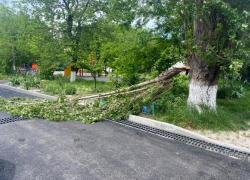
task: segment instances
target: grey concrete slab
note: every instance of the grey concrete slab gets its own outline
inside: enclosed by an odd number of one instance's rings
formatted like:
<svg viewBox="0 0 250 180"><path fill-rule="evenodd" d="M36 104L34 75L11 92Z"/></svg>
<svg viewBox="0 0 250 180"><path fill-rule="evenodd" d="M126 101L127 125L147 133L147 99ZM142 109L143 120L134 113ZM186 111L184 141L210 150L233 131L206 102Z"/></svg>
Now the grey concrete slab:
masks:
<svg viewBox="0 0 250 180"><path fill-rule="evenodd" d="M75 121L59 122L54 122L38 119L34 119L1 125L0 126L0 166L0 177L17 180L49 179L70 180L74 179L81 180L115 180L136 179L140 180L167 179L249 179L250 173L250 162L245 162L198 148L173 141L141 131L107 121L91 124L84 124ZM2 171L3 167L8 171Z"/></svg>

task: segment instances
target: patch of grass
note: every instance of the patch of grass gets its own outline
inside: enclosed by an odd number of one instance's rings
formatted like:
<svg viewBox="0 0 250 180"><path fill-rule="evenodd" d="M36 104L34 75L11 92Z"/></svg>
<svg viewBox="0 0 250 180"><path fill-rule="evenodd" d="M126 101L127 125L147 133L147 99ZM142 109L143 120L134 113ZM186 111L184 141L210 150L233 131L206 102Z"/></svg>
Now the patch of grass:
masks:
<svg viewBox="0 0 250 180"><path fill-rule="evenodd" d="M94 91L94 80L86 80L78 78L77 77L76 82L71 83L69 78L59 76L52 80L46 80L42 81L42 88L44 92L52 94L53 92L49 91L51 90L46 87L52 86L56 86L65 93L66 86L67 87L71 87L71 86L76 88L76 95L79 96L83 96L92 94L109 92L115 90L114 87L110 86L108 83L104 82L97 81L97 92ZM54 92L54 94L59 94L55 92Z"/></svg>
<svg viewBox="0 0 250 180"><path fill-rule="evenodd" d="M5 80L10 79L10 76L3 74L0 73L0 80Z"/></svg>
<svg viewBox="0 0 250 180"><path fill-rule="evenodd" d="M214 112L207 109L203 109L203 113L199 114L196 110L187 107L186 103L182 103L177 107L172 106L168 106L165 112L158 113L156 109L156 119L160 121L171 123L181 127L187 128L191 128L204 130L206 129L211 130L215 132L221 130L228 131L232 131L245 130L250 129L250 127L248 124L250 121L250 87L245 85L245 91L246 97L241 99L217 99L217 112ZM183 102L187 101L186 97Z"/></svg>

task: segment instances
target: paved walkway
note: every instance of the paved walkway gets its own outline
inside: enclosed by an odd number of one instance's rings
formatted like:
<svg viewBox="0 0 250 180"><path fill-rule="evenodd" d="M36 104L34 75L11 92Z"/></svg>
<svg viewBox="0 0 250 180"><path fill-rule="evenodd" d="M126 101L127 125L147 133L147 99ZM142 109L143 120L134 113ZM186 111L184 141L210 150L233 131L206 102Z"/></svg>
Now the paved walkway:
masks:
<svg viewBox="0 0 250 180"><path fill-rule="evenodd" d="M6 86L4 86L0 84L0 96L1 96L5 98L14 97L14 96L16 97L20 97L35 98L40 98L38 97L33 95L27 91L27 93L21 93L13 88Z"/></svg>
<svg viewBox="0 0 250 180"><path fill-rule="evenodd" d="M11 80L0 80L0 84L4 84L9 82Z"/></svg>
<svg viewBox="0 0 250 180"><path fill-rule="evenodd" d="M249 179L250 175L250 163L231 158L226 156L184 144L114 123L107 121L91 124L84 124L75 121L59 122L54 122L38 119L33 119L0 125L0 180L8 180L12 179L17 180L91 180L161 180L171 179L175 180L183 179L187 180L202 179L243 179ZM0 96L6 98L12 95L13 91L6 95L0 88ZM0 112L0 118L9 117L5 112Z"/></svg>
<svg viewBox="0 0 250 180"><path fill-rule="evenodd" d="M87 80L94 80L94 79L91 75L90 73L83 73L83 76L80 76L82 75L78 73L77 76L77 78L81 78ZM97 81L109 82L107 81L109 81L109 77L104 75L103 75L99 77L97 77ZM62 71L56 71L55 70L54 75L60 75L58 74L63 75L64 75L64 72Z"/></svg>

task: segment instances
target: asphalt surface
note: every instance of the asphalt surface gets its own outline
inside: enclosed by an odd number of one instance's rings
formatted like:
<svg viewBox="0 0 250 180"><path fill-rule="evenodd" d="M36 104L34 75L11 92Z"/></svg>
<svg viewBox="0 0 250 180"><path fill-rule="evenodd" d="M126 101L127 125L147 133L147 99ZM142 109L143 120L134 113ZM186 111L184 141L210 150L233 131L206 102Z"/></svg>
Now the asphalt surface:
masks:
<svg viewBox="0 0 250 180"><path fill-rule="evenodd" d="M0 125L0 180L6 180L10 179L19 180L75 180L131 180L136 179L140 180L177 179L223 179L227 180L232 179L249 179L250 175L250 163L235 159L219 154L177 142L118 124L107 121L91 124L84 124L75 121L59 122L54 122L38 119L33 119ZM0 112L0 119L7 117L11 116L4 112ZM0 96L8 97L12 94L7 94L0 89Z"/></svg>
<svg viewBox="0 0 250 180"><path fill-rule="evenodd" d="M5 97L3 98L15 97L13 96L17 97L21 97L36 98L40 98L38 97L37 97L33 95L26 93L28 94L24 93L21 93L12 89L8 88L4 86L1 86L1 82L0 84L0 96Z"/></svg>

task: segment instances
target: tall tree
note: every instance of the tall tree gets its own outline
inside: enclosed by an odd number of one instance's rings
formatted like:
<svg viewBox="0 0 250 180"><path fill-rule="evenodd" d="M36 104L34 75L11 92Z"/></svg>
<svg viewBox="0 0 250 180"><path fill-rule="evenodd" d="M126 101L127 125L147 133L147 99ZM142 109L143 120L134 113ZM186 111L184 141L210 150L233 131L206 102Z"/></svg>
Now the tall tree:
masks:
<svg viewBox="0 0 250 180"><path fill-rule="evenodd" d="M65 0L25 0L22 2L28 3L28 8L30 5L33 7L32 12L35 16L39 16L40 18L45 20L50 27L52 32L53 30L56 36L61 38L64 42L66 47L70 48L70 44L74 43L78 46L80 43L81 37L84 27L88 25L98 21L98 20L103 18L106 14L107 9L108 5L108 0ZM71 69L71 82L75 81L76 75L76 71L74 63L78 60L73 57L72 62L73 65Z"/></svg>
<svg viewBox="0 0 250 180"><path fill-rule="evenodd" d="M190 61L190 76L188 105L196 107L201 113L201 105L205 105L214 110L216 109L216 98L220 69L221 66L229 66L231 62L246 59L246 57L249 53L247 46L249 39L249 12L246 11L250 9L249 0L231 1L233 0L209 0L205 1L199 0L181 0L165 1L161 0L156 2L150 1L147 3L157 21L158 29L170 38L177 40L183 48L183 53L186 61Z"/></svg>
<svg viewBox="0 0 250 180"><path fill-rule="evenodd" d="M216 110L216 97L218 86L219 75L221 66L228 66L231 62L241 60L239 59L244 59L246 54L249 53L245 47L245 42L244 37L248 33L249 20L250 14L238 6L238 10L233 8L235 4L233 1L214 1L216 0L204 1L197 0L193 2L197 11L194 17L193 40L195 47L192 52L190 75L188 105L195 106L201 113L200 105L204 104L214 110ZM240 1L239 5L242 5Z"/></svg>

